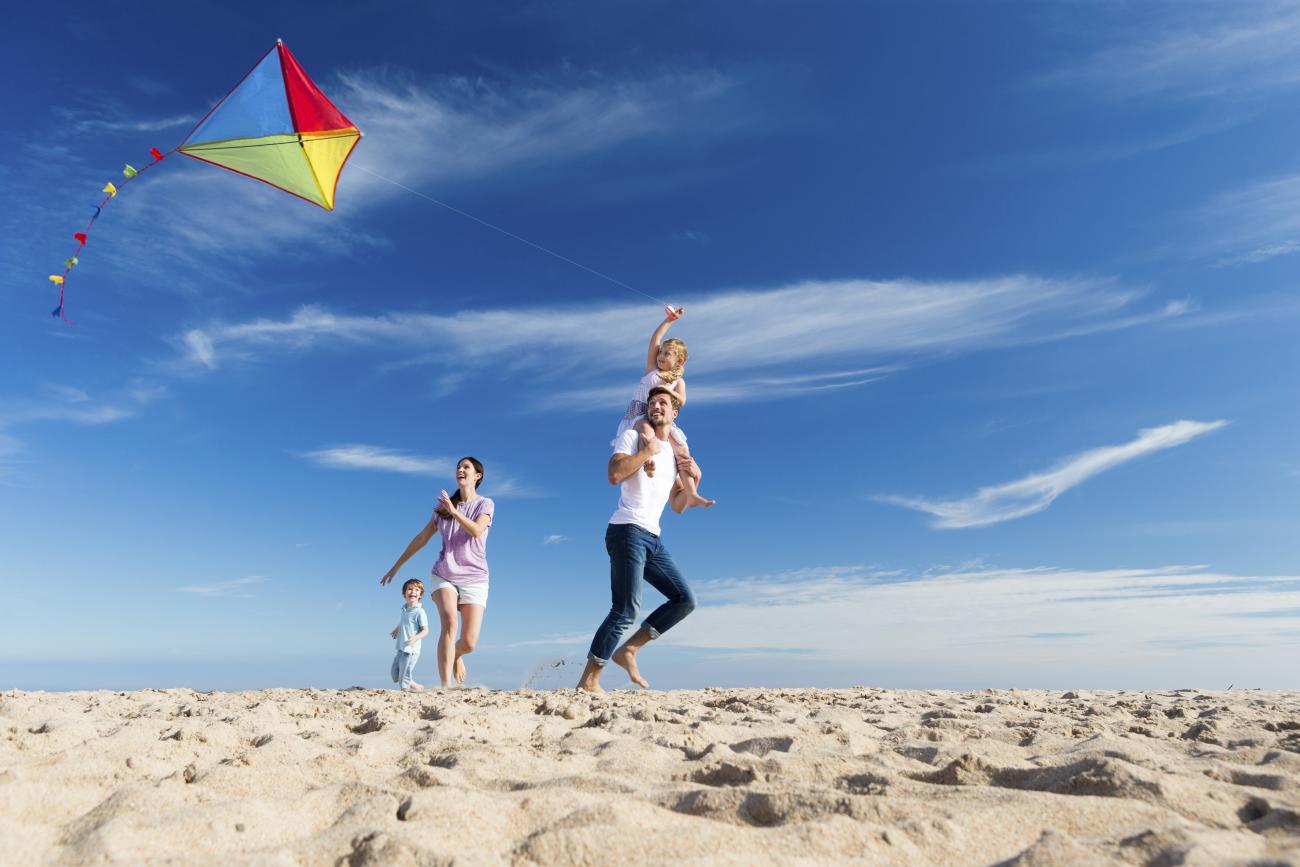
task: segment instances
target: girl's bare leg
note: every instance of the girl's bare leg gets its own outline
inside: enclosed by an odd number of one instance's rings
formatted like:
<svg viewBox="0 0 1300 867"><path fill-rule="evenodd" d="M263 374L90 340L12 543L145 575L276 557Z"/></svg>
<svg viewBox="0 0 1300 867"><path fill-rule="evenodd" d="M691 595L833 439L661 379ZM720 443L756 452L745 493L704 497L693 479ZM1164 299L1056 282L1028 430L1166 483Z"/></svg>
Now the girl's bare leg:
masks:
<svg viewBox="0 0 1300 867"><path fill-rule="evenodd" d="M641 437L641 442L642 446L650 441L655 435L654 430L647 418L643 416L635 423L634 428ZM655 470L654 462L647 462L644 468L647 476L653 477Z"/></svg>
<svg viewBox="0 0 1300 867"><path fill-rule="evenodd" d="M453 682L453 668L454 664L457 623L457 591L447 586L431 593L431 597L438 612L440 624L440 633L437 644L437 664L441 685L448 688Z"/></svg>
<svg viewBox="0 0 1300 867"><path fill-rule="evenodd" d="M467 654L473 652L478 642L481 625L485 610L485 606L474 604L464 604L459 606L461 626L460 638L455 647L454 676L457 683L464 685L467 679L467 672L462 657Z"/></svg>
<svg viewBox="0 0 1300 867"><path fill-rule="evenodd" d="M697 507L712 507L717 501L701 496L698 492L694 478L685 472L679 472L678 477L687 495L686 508ZM679 457L685 456L689 458L689 451L687 446L670 437L674 454Z"/></svg>

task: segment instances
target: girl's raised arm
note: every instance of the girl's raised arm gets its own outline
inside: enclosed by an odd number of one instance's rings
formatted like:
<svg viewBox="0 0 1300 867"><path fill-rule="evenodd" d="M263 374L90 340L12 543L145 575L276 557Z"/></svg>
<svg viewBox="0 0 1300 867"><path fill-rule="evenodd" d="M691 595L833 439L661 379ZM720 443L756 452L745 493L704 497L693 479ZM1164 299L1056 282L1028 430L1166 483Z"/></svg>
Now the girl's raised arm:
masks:
<svg viewBox="0 0 1300 867"><path fill-rule="evenodd" d="M643 375L657 369L657 357L659 345L667 331L676 318L680 317L682 311L679 310L676 317L672 316L667 317L658 326L652 334L649 344L647 356L647 364Z"/></svg>

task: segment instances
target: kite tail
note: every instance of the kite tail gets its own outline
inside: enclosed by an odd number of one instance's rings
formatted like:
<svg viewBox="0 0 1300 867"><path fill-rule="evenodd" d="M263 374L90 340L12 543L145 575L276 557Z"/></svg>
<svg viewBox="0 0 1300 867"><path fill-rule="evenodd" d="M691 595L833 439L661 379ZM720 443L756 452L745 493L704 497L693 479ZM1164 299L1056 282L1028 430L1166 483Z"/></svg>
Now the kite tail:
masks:
<svg viewBox="0 0 1300 867"><path fill-rule="evenodd" d="M77 242L77 246L72 256L64 262L65 267L62 274L50 275L49 280L59 287L58 303L51 315L69 324L75 324L66 316L64 303L67 279L73 269L79 262L79 258L88 241L91 229L102 213L105 206L128 184L145 171L161 162L167 154L162 153L156 148L150 148L150 162L138 169L128 164L123 167L123 179L120 184L107 183L102 190L105 196L94 208L93 213L82 231L74 233L73 237Z"/></svg>

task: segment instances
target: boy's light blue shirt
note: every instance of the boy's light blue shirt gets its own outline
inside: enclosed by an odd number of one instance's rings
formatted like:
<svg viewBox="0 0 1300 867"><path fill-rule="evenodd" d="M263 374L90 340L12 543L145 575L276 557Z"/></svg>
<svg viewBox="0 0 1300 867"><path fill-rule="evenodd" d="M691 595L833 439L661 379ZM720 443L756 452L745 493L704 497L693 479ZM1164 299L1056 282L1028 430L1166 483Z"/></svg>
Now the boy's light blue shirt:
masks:
<svg viewBox="0 0 1300 867"><path fill-rule="evenodd" d="M409 608L404 605L401 610L401 619L399 623L399 633L396 644L397 650L401 652L420 653L422 640L416 641L408 648L407 641L413 636L427 628L428 622L427 616L422 606L418 605Z"/></svg>

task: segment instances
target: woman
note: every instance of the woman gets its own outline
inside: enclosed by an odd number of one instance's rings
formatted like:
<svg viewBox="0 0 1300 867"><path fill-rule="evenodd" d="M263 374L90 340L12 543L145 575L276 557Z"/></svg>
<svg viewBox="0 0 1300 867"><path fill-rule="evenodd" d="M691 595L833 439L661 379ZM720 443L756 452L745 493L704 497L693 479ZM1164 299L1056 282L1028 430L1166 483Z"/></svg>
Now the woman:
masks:
<svg viewBox="0 0 1300 867"><path fill-rule="evenodd" d="M441 532L443 539L442 551L432 570L433 581L430 596L439 614L441 631L437 646L437 660L442 687L466 683L466 671L462 657L476 648L488 595L488 568L486 558L486 542L494 511L493 501L476 493L484 477L483 465L474 457L464 457L458 463L456 469L457 492L449 497L445 489L440 492L439 503L425 528L413 538L402 555L379 583L385 585L392 581L404 563L422 549L435 534ZM460 640L456 641L458 611L460 622Z"/></svg>

